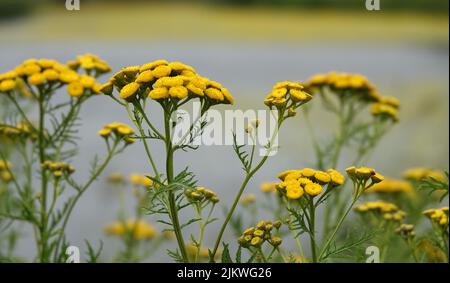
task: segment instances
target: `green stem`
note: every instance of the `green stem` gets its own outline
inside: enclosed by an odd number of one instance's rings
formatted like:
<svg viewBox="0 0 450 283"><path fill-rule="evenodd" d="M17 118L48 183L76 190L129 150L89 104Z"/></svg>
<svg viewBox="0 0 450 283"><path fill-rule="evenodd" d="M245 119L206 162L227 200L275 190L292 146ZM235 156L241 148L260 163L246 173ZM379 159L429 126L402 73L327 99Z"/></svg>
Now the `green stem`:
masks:
<svg viewBox="0 0 450 283"><path fill-rule="evenodd" d="M164 137L153 125L147 116L144 110L140 104L139 102L132 103L141 114L148 125L160 139L164 139Z"/></svg>
<svg viewBox="0 0 450 283"><path fill-rule="evenodd" d="M160 175L158 171L157 167L152 156L147 142L145 138L144 139L145 134L143 128L142 129L142 124L138 121L138 117L136 117L136 112L133 120L133 117L132 119L131 111L127 105L127 111L130 117L130 118L138 129L140 133L140 134L143 138L142 139L146 153L152 167L154 175L157 180L160 180Z"/></svg>
<svg viewBox="0 0 450 283"><path fill-rule="evenodd" d="M200 220L199 229L198 245L195 257L194 262L197 262L198 258L199 258L200 252L202 246L204 234L204 231L212 213L215 205L211 205L211 207L205 220L206 221L203 221L202 214L202 210L201 205L203 204L199 204L197 208L197 215Z"/></svg>
<svg viewBox="0 0 450 283"><path fill-rule="evenodd" d="M52 200L50 206L50 207L47 214L50 215L51 215L55 206L58 195L58 183L60 183L56 180L54 181L53 190L53 195Z"/></svg>
<svg viewBox="0 0 450 283"><path fill-rule="evenodd" d="M335 211L333 215L331 215L331 209L326 209L324 213L326 213L324 217L326 222L324 224L324 232L323 236L325 240L328 235L329 235L331 229L333 229L335 224L341 215L344 213L345 207L346 191L339 192L341 193L329 197L334 197L333 203L335 203L335 205L331 206L327 206L327 208L334 208ZM342 187L346 186L344 184Z"/></svg>
<svg viewBox="0 0 450 283"><path fill-rule="evenodd" d="M255 173L262 167L266 160L267 160L268 156L264 156L255 168L256 169L252 170L249 174L247 174L243 182L227 215L223 224L222 225L220 230L216 241L214 247L212 254L213 259L216 254L218 249L224 232L235 210L244 191L248 183Z"/></svg>
<svg viewBox="0 0 450 283"><path fill-rule="evenodd" d="M302 262L304 261L304 257L303 250L300 239L300 234L299 236L296 232L295 234L295 229L293 228L292 221L292 215L293 214L289 213L289 229L292 233L294 238L296 241L297 248L299 252L299 257L300 257ZM291 205L289 201L290 200L285 200L285 204L287 207L288 211L291 211Z"/></svg>
<svg viewBox="0 0 450 283"><path fill-rule="evenodd" d="M271 260L273 255L278 249L277 247L273 247L272 251L270 252L267 258L268 262L269 261Z"/></svg>
<svg viewBox="0 0 450 283"><path fill-rule="evenodd" d="M356 202L358 198L356 197L355 197L345 212L341 217L338 222L330 237L329 237L327 241L323 247L319 256L318 259L319 263L321 261L325 253L331 244L340 228L345 219L349 213Z"/></svg>
<svg viewBox="0 0 450 283"><path fill-rule="evenodd" d="M412 240L408 238L407 241L407 243L411 251L411 253L415 262L415 263L419 263L419 259L418 258L415 250L413 241Z"/></svg>
<svg viewBox="0 0 450 283"><path fill-rule="evenodd" d="M247 173L230 209L226 216L224 223L222 225L215 243L214 248L210 257L211 262L213 260L218 250L224 232L228 224L245 189L248 183L255 173L263 166L265 162L268 158L270 152L267 153L260 161L254 169ZM268 151L272 146L274 139L277 135L281 125L284 120L282 112L282 115L278 117L277 126L270 140Z"/></svg>
<svg viewBox="0 0 450 283"><path fill-rule="evenodd" d="M63 239L65 230L70 217L73 210L76 204L83 194L104 170L109 162L110 162L115 153L115 151L120 141L121 140L117 140L114 144L112 148L109 152L105 160L102 164L83 187L77 189L78 193L73 200L72 200L64 218L63 223L59 232L59 235L55 249L54 256L54 260L57 261L59 252L59 249Z"/></svg>
<svg viewBox="0 0 450 283"><path fill-rule="evenodd" d="M46 215L47 207L47 176L45 170L41 167L41 194L40 198L41 210L41 221L39 226L40 242L40 253L39 258L41 262L47 262L47 213ZM39 115L38 142L39 160L40 164L43 164L46 158L45 153L44 137L45 125L45 110L43 102L44 98L44 93L40 91L39 96Z"/></svg>
<svg viewBox="0 0 450 283"><path fill-rule="evenodd" d="M18 111L23 120L36 132L39 132L39 130L35 128L33 124L30 121L24 111L21 107L19 103L10 95L7 95L7 97L11 100Z"/></svg>
<svg viewBox="0 0 450 283"><path fill-rule="evenodd" d="M181 254L184 262L190 262L187 254L185 242L184 241L178 216L178 212L175 197L173 190L169 190L168 194L169 204L169 212L173 227ZM165 127L166 154L166 168L167 182L169 186L173 181L174 177L173 170L174 172L173 163L173 151L171 139L170 124L170 117L166 114L164 121Z"/></svg>
<svg viewBox="0 0 450 283"><path fill-rule="evenodd" d="M315 208L312 196L309 201L309 205L310 223L309 222L310 226L309 228L310 232L309 234L310 236L310 241L312 256L313 262L316 263L317 261L316 247L315 234Z"/></svg>
<svg viewBox="0 0 450 283"><path fill-rule="evenodd" d="M263 262L263 263L267 263L267 260L260 246L258 249L258 253L259 253Z"/></svg>

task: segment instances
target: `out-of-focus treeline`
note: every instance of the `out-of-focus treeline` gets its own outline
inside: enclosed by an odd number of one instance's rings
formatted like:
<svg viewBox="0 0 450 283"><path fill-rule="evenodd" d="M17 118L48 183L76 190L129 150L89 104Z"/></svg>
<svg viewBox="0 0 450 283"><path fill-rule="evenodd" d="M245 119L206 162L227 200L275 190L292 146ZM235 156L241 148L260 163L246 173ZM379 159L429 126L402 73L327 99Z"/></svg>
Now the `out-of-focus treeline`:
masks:
<svg viewBox="0 0 450 283"><path fill-rule="evenodd" d="M137 2L148 3L170 3L183 2L181 3L191 2L194 4L219 5L250 6L288 7L295 8L322 9L360 9L365 6L365 0L127 0L126 3ZM448 13L449 5L449 0L380 0L382 9L385 10L415 11L439 13ZM51 4L60 5L64 5L65 0L0 0L0 18L11 18L26 15L39 5ZM81 3L110 2L125 2L122 0L80 0Z"/></svg>

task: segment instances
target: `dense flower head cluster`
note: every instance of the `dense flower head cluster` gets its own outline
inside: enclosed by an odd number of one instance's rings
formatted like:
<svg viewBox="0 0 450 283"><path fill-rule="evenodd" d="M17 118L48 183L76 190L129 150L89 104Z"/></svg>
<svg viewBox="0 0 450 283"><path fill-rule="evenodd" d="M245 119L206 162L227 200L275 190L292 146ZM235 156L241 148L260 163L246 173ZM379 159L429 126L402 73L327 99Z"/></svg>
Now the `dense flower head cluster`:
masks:
<svg viewBox="0 0 450 283"><path fill-rule="evenodd" d="M429 209L424 211L423 214L427 217L433 222L439 224L439 225L444 227L448 227L449 221L449 208L450 207L446 206L441 208L435 209Z"/></svg>
<svg viewBox="0 0 450 283"><path fill-rule="evenodd" d="M3 138L7 140L13 140L20 137L26 138L30 138L32 140L36 140L37 138L37 133L33 132L31 127L30 126L27 122L20 122L13 126L0 126L0 138Z"/></svg>
<svg viewBox="0 0 450 283"><path fill-rule="evenodd" d="M339 186L344 184L345 180L344 176L336 170L332 169L327 170L326 172L309 168L305 168L300 170L288 170L283 172L278 175L278 178L282 181L276 185L276 190L285 195L289 199L294 199L292 200L300 199L305 193L311 197L315 197L323 192L323 186L327 185L333 187Z"/></svg>
<svg viewBox="0 0 450 283"><path fill-rule="evenodd" d="M87 74L80 74L69 66L55 60L43 58L44 59L29 59L24 61L23 63L12 70L0 75L0 92L10 92L18 86L20 81L24 81L30 86L35 86L41 89L56 89L64 85L67 85L67 91L70 96L75 97L79 97L85 95L90 95L98 93L101 85L96 81L95 77Z"/></svg>
<svg viewBox="0 0 450 283"><path fill-rule="evenodd" d="M307 102L312 99L312 96L304 90L304 86L300 83L296 82L285 81L279 82L274 85L272 91L265 97L264 102L269 108L275 107L279 109L288 109L290 117L296 114L295 110L301 105Z"/></svg>
<svg viewBox="0 0 450 283"><path fill-rule="evenodd" d="M265 242L267 242L274 247L278 247L282 243L282 239L280 237L272 235L273 229L279 230L282 224L280 221L270 222L272 221L260 221L256 226L246 229L238 239L238 244L243 247L247 248L252 247L260 248Z"/></svg>
<svg viewBox="0 0 450 283"><path fill-rule="evenodd" d="M9 183L13 178L13 177L11 173L12 163L9 161L0 160L0 180L6 183Z"/></svg>
<svg viewBox="0 0 450 283"><path fill-rule="evenodd" d="M379 95L375 86L363 75L359 74L340 72L331 72L323 74L317 74L311 77L305 85L308 91L313 95L324 91L324 89L328 89L340 95L347 97L356 97L368 103L372 103L371 112L373 116L385 118L389 119L393 121L398 121L398 111L400 104L396 98Z"/></svg>
<svg viewBox="0 0 450 283"><path fill-rule="evenodd" d="M118 236L122 237L131 236L136 240L150 240L156 237L157 233L156 229L149 223L143 220L137 219L127 219L129 220L115 222L105 227L104 231L108 235Z"/></svg>
<svg viewBox="0 0 450 283"><path fill-rule="evenodd" d="M408 180L413 181L420 181L425 178L431 178L444 182L446 179L444 172L438 170L434 170L430 168L422 167L418 167L414 168L411 168L403 172L403 177Z"/></svg>
<svg viewBox="0 0 450 283"><path fill-rule="evenodd" d="M58 178L64 175L69 175L74 173L75 172L75 168L67 163L58 161L54 162L54 161L47 160L42 164L42 168L49 171L53 174L54 177Z"/></svg>
<svg viewBox="0 0 450 283"><path fill-rule="evenodd" d="M153 186L154 182L144 174L136 173L132 173L131 175L130 173L129 179L130 183L136 186L141 186L146 188L150 188Z"/></svg>
<svg viewBox="0 0 450 283"><path fill-rule="evenodd" d="M402 180L393 179L389 179L387 178L381 182L373 185L373 186L366 191L366 192L383 193L393 193L391 194L404 193L410 195L414 195L414 190L413 186L409 182Z"/></svg>
<svg viewBox="0 0 450 283"><path fill-rule="evenodd" d="M216 193L210 189L208 189L204 187L197 187L193 189L186 189L184 192L185 195L190 202L201 203L206 202L210 202L214 204L218 203L219 199Z"/></svg>
<svg viewBox="0 0 450 283"><path fill-rule="evenodd" d="M390 119L395 122L399 121L398 114L398 110L400 106L400 105L399 101L395 98L394 97L390 97L384 96L386 97L380 97L377 102L372 103L371 108L371 112L373 116L375 116Z"/></svg>
<svg viewBox="0 0 450 283"><path fill-rule="evenodd" d="M364 76L360 74L349 73L341 72L328 72L330 73L318 74L314 75L307 81L306 85L308 89L313 94L318 91L326 87L334 91L339 92L345 91L346 95L359 95L363 100L372 101L378 101L379 95L374 85Z"/></svg>
<svg viewBox="0 0 450 283"><path fill-rule="evenodd" d="M148 97L157 101L178 101L186 99L198 98L209 103L209 105L220 104L233 104L234 100L230 92L219 83L200 76L196 72L194 68L181 62L169 62L165 60L158 60L138 66L129 66L116 73L109 81L101 87L101 91L105 94L112 95L114 87L118 89L120 98L130 102L138 98L144 98Z"/></svg>
<svg viewBox="0 0 450 283"><path fill-rule="evenodd" d="M67 66L72 69L74 70L78 70L79 68L83 69L88 73L94 72L96 74L94 75L99 75L110 72L112 70L111 69L110 65L99 57L93 54L87 53L88 54L78 55L75 60L67 62Z"/></svg>
<svg viewBox="0 0 450 283"><path fill-rule="evenodd" d="M383 217L384 220L391 221L400 222L406 217L406 213L398 208L395 204L379 200L380 201L370 201L359 205L355 207L355 211L363 214L368 213L374 213Z"/></svg>
<svg viewBox="0 0 450 283"><path fill-rule="evenodd" d="M353 166L346 168L346 172L351 179L355 181L361 181L365 182L369 180L370 180L375 184L379 183L383 181L384 181L384 176L383 176L379 173L375 171L375 169L367 167L361 167L357 168Z"/></svg>
<svg viewBox="0 0 450 283"><path fill-rule="evenodd" d="M118 122L113 122L104 126L98 133L103 138L107 139L112 136L116 138L122 139L128 144L135 142L135 139L131 138L130 136L134 134L135 134L135 132L131 127L126 124Z"/></svg>
<svg viewBox="0 0 450 283"><path fill-rule="evenodd" d="M416 234L414 230L414 225L410 224L402 224L394 231L404 239L409 239L414 238Z"/></svg>
<svg viewBox="0 0 450 283"><path fill-rule="evenodd" d="M9 72L1 73L0 74L0 92L9 92L13 90L17 87L17 82L16 77L17 79L17 73L14 71L7 71Z"/></svg>

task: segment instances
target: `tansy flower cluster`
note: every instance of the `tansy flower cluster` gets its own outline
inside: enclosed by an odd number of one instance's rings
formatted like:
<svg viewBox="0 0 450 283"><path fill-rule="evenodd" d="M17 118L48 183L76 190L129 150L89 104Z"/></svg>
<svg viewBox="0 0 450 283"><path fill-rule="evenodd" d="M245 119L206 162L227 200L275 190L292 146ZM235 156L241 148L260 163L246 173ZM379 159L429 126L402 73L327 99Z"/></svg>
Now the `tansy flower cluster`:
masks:
<svg viewBox="0 0 450 283"><path fill-rule="evenodd" d="M58 178L64 175L69 175L75 172L75 168L68 164L64 162L55 162L48 160L42 164L42 168L51 172L55 178Z"/></svg>
<svg viewBox="0 0 450 283"><path fill-rule="evenodd" d="M219 199L216 193L213 191L204 187L197 187L194 189L186 189L184 192L185 195L190 202L202 203L209 202L215 204L219 202Z"/></svg>
<svg viewBox="0 0 450 283"><path fill-rule="evenodd" d="M336 92L345 92L346 95L358 95L361 99L369 101L378 101L379 96L374 85L364 76L360 74L356 74L340 72L330 72L323 74L317 74L313 76L307 81L306 85L309 91L313 94L326 88Z"/></svg>
<svg viewBox="0 0 450 283"><path fill-rule="evenodd" d="M282 243L282 239L280 237L271 235L274 228L278 231L282 224L280 221L270 222L272 221L260 221L255 227L251 227L245 230L242 234L238 239L238 244L244 248L248 248L252 247L259 248L266 242L267 242L274 247L278 247Z"/></svg>
<svg viewBox="0 0 450 283"><path fill-rule="evenodd" d="M78 70L80 68L84 69L87 73L89 73L94 72L94 76L97 76L111 71L111 67L108 63L97 56L93 54L88 53L83 55L78 55L75 60L67 62L68 67L74 70Z"/></svg>
<svg viewBox="0 0 450 283"><path fill-rule="evenodd" d="M415 193L412 185L408 182L403 180L391 179L386 179L381 182L377 184L375 184L370 188L366 191L367 193L371 192L378 193L393 193L391 194L404 193L409 195L413 195Z"/></svg>
<svg viewBox="0 0 450 283"><path fill-rule="evenodd" d="M378 116L387 118L393 121L398 121L398 111L400 104L396 98L390 97L380 96L375 87L366 77L360 74L356 74L339 72L332 72L324 74L317 74L311 77L305 85L307 89L311 94L322 93L324 89L328 89L340 95L347 97L353 96L365 102L372 103L371 112L373 116Z"/></svg>
<svg viewBox="0 0 450 283"><path fill-rule="evenodd" d="M11 174L12 163L9 161L0 160L0 180L6 183L9 183L13 178L13 176Z"/></svg>
<svg viewBox="0 0 450 283"><path fill-rule="evenodd" d="M413 181L421 181L422 179L430 177L439 181L445 181L445 174L441 171L423 167L417 167L415 168L411 168L407 170L403 173L403 177L408 180Z"/></svg>
<svg viewBox="0 0 450 283"><path fill-rule="evenodd" d="M107 235L119 236L121 237L132 236L136 240L150 240L154 238L157 234L156 229L149 223L142 220L130 219L128 220L115 222L105 227L104 230Z"/></svg>
<svg viewBox="0 0 450 283"><path fill-rule="evenodd" d="M449 208L448 206L436 209L429 209L424 211L423 214L427 217L433 222L438 224L443 227L448 227L449 219Z"/></svg>
<svg viewBox="0 0 450 283"><path fill-rule="evenodd" d="M135 142L135 139L131 138L130 135L133 135L135 132L131 127L123 123L117 122L112 122L112 123L105 125L98 133L100 136L106 139L110 138L112 136L115 138L123 139L127 144L131 144L131 143Z"/></svg>
<svg viewBox="0 0 450 283"><path fill-rule="evenodd" d="M415 237L414 225L410 224L401 224L395 231L396 233L406 240L411 239Z"/></svg>
<svg viewBox="0 0 450 283"><path fill-rule="evenodd" d="M382 216L384 220L391 221L400 222L406 217L406 213L398 208L395 204L383 201L372 201L361 204L355 207L355 211L356 211L362 214L370 213L374 213L376 215Z"/></svg>
<svg viewBox="0 0 450 283"><path fill-rule="evenodd" d="M129 179L130 183L136 186L141 186L146 188L150 188L153 184L153 181L149 178L143 174L136 173L130 174Z"/></svg>
<svg viewBox="0 0 450 283"><path fill-rule="evenodd" d="M6 73L1 76L0 91L5 92L9 92L16 88L18 84L18 80L22 80L31 86L35 86L41 89L56 89L64 85L67 85L67 91L70 96L77 97L98 93L100 86L96 81L95 77L87 75L81 75L66 65L51 59L28 59L18 66L13 70Z"/></svg>
<svg viewBox="0 0 450 283"><path fill-rule="evenodd" d="M393 97L389 97L385 96L387 97L379 97L378 101L374 103L372 103L371 108L371 112L373 116L385 118L390 119L395 122L399 121L398 114L398 110L400 106L400 105L399 101L395 98Z"/></svg>
<svg viewBox="0 0 450 283"><path fill-rule="evenodd" d="M37 135L36 133L32 131L32 129L28 123L24 122L20 122L13 126L0 126L0 137L11 140L13 140L19 137L28 138L32 140L36 140L37 139Z"/></svg>
<svg viewBox="0 0 450 283"><path fill-rule="evenodd" d="M18 74L14 71L7 71L9 72L1 73L0 76L0 92L8 93L9 92L15 89L17 85L17 79L16 81L17 75Z"/></svg>
<svg viewBox="0 0 450 283"><path fill-rule="evenodd" d="M305 168L301 170L288 170L279 174L278 178L283 181L276 185L276 190L285 195L289 199L295 200L301 198L305 193L311 197L314 197L322 193L324 184L330 187L335 187L344 184L345 180L344 176L336 170L330 169L326 172L309 168Z"/></svg>
<svg viewBox="0 0 450 283"><path fill-rule="evenodd" d="M309 101L312 97L311 95L304 91L304 86L298 82L282 81L284 82L279 82L274 85L272 91L265 97L264 102L269 108L275 107L278 109L288 109L288 116L296 116L296 108Z"/></svg>
<svg viewBox="0 0 450 283"><path fill-rule="evenodd" d="M366 183L370 179L374 185L383 181L384 181L384 176L383 176L379 173L376 172L375 169L366 167L361 167L357 168L353 166L346 168L346 172L350 178L354 181Z"/></svg>
<svg viewBox="0 0 450 283"><path fill-rule="evenodd" d="M199 98L208 105L221 104L233 104L233 98L227 89L220 84L198 75L195 70L191 66L178 62L169 62L165 60L158 60L138 66L132 66L124 68L113 76L110 81L102 86L101 91L108 95L112 95L114 87L118 89L120 98L130 102L137 98L146 98L147 96L154 100L161 102L170 100L175 102L186 99Z"/></svg>

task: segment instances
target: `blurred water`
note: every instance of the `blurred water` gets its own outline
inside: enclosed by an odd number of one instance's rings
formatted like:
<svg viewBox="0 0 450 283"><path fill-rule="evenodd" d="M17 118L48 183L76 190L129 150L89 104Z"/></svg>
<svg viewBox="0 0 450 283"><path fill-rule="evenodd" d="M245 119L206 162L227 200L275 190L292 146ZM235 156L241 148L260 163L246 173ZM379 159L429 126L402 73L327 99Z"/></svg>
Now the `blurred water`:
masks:
<svg viewBox="0 0 450 283"><path fill-rule="evenodd" d="M314 73L333 70L362 73L366 75L378 86L381 93L398 97L402 101L401 121L379 146L370 163L387 175L397 176L406 168L419 165L448 169L448 113L448 47L441 48L407 45L374 46L361 43L337 45L332 42L311 45L255 44L214 44L202 42L190 43L173 41L164 43L136 42L132 44L112 42L65 42L22 44L1 42L0 47L0 71L5 71L28 57L49 57L64 61L72 59L77 54L92 52L107 60L117 70L124 66L135 65L161 58L182 61L195 67L199 73L222 83L230 90L236 99L235 108L250 108L263 109L262 99L274 83L281 80L305 80ZM119 201L113 195L104 180L108 174L118 171L125 173L150 171L141 144L137 143L112 162L100 179L84 196L75 210L67 232L71 243L84 248L84 238L96 244L102 236L102 226L115 219ZM183 153L176 156L176 169L180 170L188 165L196 173L201 185L213 188L218 192L223 206L229 206L242 180L241 167L230 146L202 147L195 152ZM289 121L281 133L281 149L255 177L248 187L248 192L258 192L260 182L273 180L281 170L313 166L314 160L310 141L301 115ZM126 113L108 98L99 96L88 102L81 114L83 125L80 129L80 152L72 164L77 168L76 178L83 180L87 178L89 161L96 154L104 153L103 141L95 134L103 125L112 121L129 122ZM318 108L314 115L315 127L322 137L331 131L328 120L321 119L322 114ZM21 242L19 253L28 256L33 254L34 245L29 236ZM164 154L162 144L150 144L161 168ZM205 238L209 246L214 240L219 222L211 226ZM112 249L117 246L117 242L105 240L104 259L112 255ZM166 261L164 249L151 260ZM230 233L226 233L225 241L235 242ZM187 211L180 216L184 220L192 213ZM341 169L348 165L349 160L343 159ZM222 209L217 209L216 214L221 217ZM130 195L128 202L131 211L132 200Z"/></svg>

